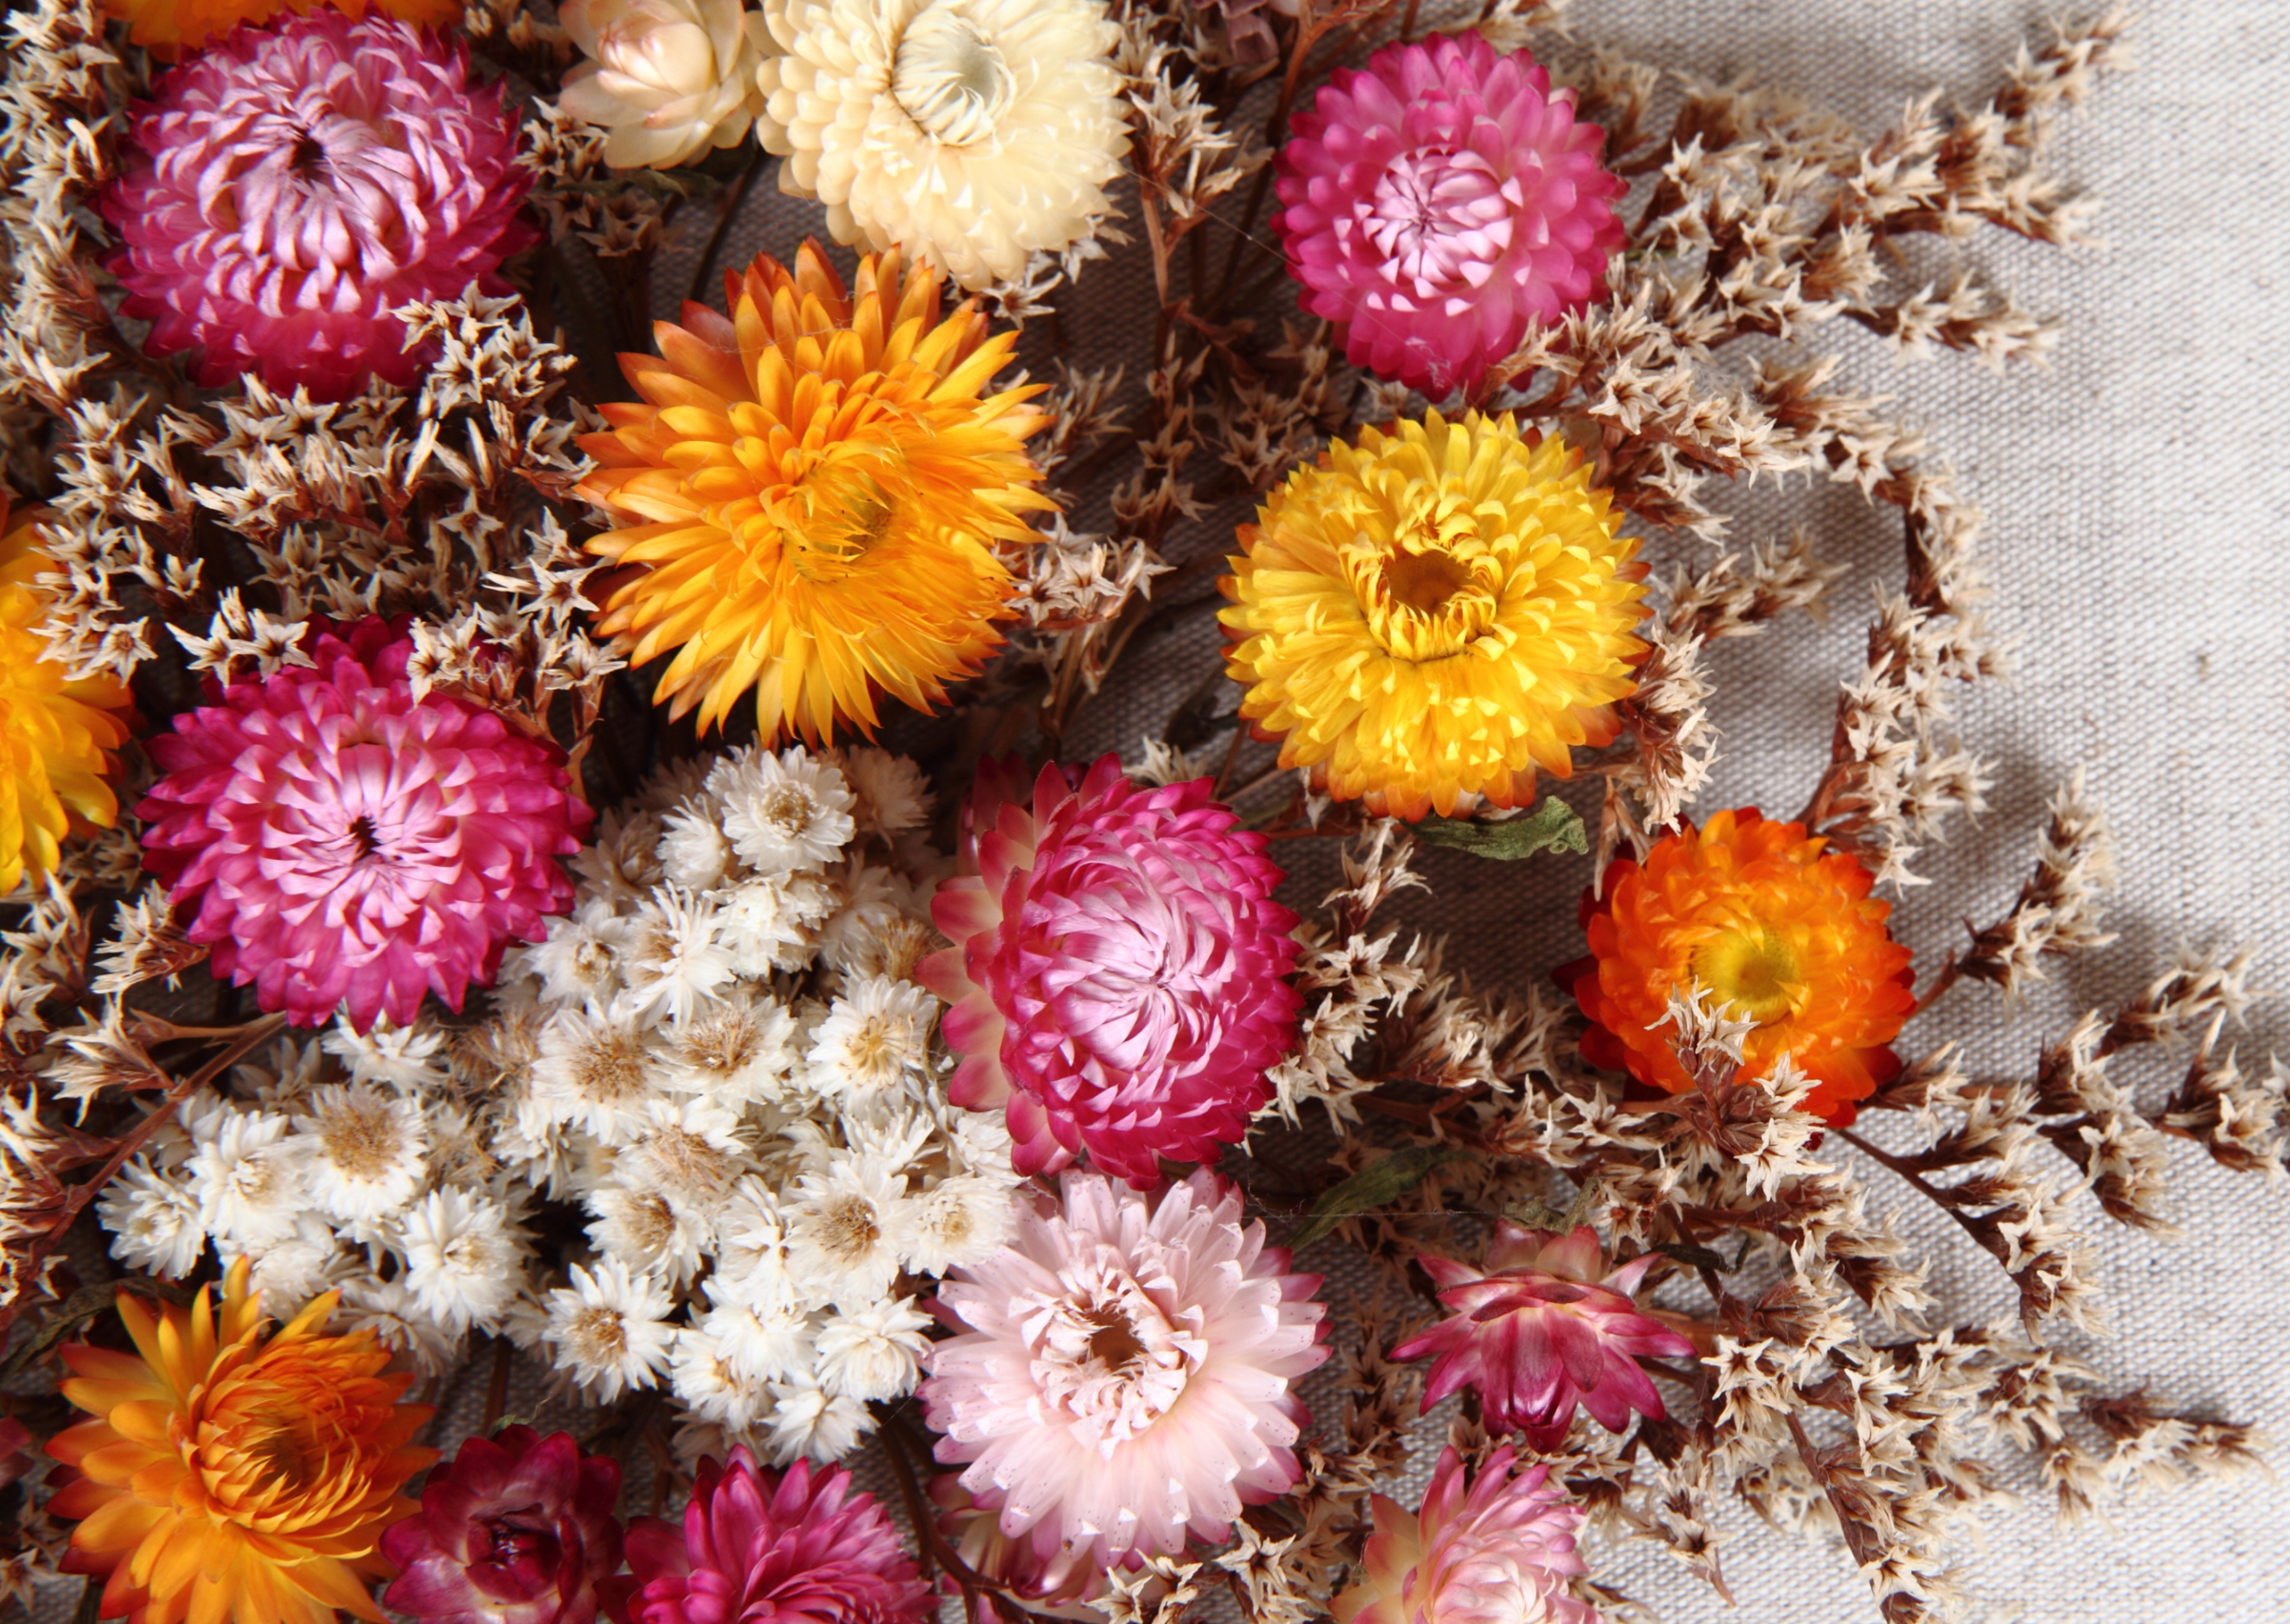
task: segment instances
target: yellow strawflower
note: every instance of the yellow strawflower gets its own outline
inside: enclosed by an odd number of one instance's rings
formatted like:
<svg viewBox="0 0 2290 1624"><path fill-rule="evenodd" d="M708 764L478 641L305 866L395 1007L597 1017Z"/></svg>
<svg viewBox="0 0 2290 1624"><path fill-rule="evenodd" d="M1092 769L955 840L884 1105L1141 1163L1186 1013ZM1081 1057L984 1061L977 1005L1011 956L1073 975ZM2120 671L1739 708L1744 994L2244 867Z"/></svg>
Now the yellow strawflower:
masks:
<svg viewBox="0 0 2290 1624"><path fill-rule="evenodd" d="M969 304L940 318L939 273L920 265L901 275L896 252L863 257L849 294L815 243L804 244L793 273L766 255L727 284L731 317L688 303L681 325L655 324L660 358L624 354L623 371L645 403L604 407L613 430L580 441L599 466L578 491L628 523L588 542L589 550L632 567L607 597L599 626L635 664L675 649L654 694L677 716L697 706L702 728L720 722L752 687L763 735L829 740L838 722L874 729L876 689L918 709L944 700L946 680L968 676L1001 640L992 622L1006 615L1010 572L1000 551L1030 537L1022 513L1050 507L1022 445L1046 420L1029 402L1039 386L985 392L1012 358L1012 335L988 336L986 317Z"/></svg>
<svg viewBox="0 0 2290 1624"><path fill-rule="evenodd" d="M1240 710L1259 737L1281 739L1280 766L1305 769L1336 799L1361 799L1371 812L1411 819L1470 808L1475 796L1499 808L1531 803L1537 769L1568 777L1573 747L1609 742L1617 728L1610 705L1634 692L1630 667L1645 647L1631 632L1643 613L1635 541L1616 535L1620 517L1562 441L1524 439L1509 415L1449 423L1434 411L1423 421L1362 431L1356 447L1338 442L1269 495L1223 582L1229 673L1247 688Z"/></svg>
<svg viewBox="0 0 2290 1624"><path fill-rule="evenodd" d="M304 14L327 3L354 18L365 13L368 0L105 0L106 12L128 23L131 43L147 47L162 61L174 61L183 50L196 49L244 24L265 24L284 14ZM373 0L374 10L417 25L435 28L458 21L464 9L462 0Z"/></svg>

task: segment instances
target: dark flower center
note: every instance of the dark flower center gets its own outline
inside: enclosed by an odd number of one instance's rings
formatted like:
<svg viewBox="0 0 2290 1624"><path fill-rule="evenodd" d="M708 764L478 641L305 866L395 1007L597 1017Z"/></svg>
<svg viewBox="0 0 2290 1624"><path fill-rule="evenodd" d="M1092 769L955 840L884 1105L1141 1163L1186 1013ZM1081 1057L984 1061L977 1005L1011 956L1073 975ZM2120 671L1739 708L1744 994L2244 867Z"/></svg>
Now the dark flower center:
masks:
<svg viewBox="0 0 2290 1624"><path fill-rule="evenodd" d="M536 1565L553 1570L560 1553L559 1543L551 1529L539 1517L538 1508L527 1508L523 1511L488 1520L483 1526L486 1538L485 1554L479 1559L485 1564L510 1568Z"/></svg>
<svg viewBox="0 0 2290 1624"><path fill-rule="evenodd" d="M325 149L311 131L305 130L298 132L290 160L290 167L297 177L307 181L316 180L321 166L326 158Z"/></svg>
<svg viewBox="0 0 2290 1624"><path fill-rule="evenodd" d="M361 860L374 854L378 845L378 833L371 818L364 814L359 814L352 821L348 832L356 847L356 857Z"/></svg>

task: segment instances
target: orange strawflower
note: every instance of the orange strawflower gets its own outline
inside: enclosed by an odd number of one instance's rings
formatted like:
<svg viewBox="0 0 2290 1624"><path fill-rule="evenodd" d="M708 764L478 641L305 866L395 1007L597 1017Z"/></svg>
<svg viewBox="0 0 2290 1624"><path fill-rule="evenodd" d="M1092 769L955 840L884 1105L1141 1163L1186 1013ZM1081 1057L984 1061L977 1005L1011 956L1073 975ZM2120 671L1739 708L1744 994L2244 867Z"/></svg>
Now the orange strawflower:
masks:
<svg viewBox="0 0 2290 1624"><path fill-rule="evenodd" d="M48 1452L76 1474L49 1502L54 1515L78 1519L64 1571L108 1576L99 1614L147 1624L328 1624L340 1607L365 1619L383 1620L366 1581L393 1572L376 1550L382 1531L418 1509L398 1491L437 1454L408 1442L432 1412L397 1402L412 1376L384 1374L390 1356L370 1333L322 1334L337 1293L322 1294L270 1336L243 1257L231 1267L218 1312L205 1287L189 1309L168 1308L160 1319L124 1292L116 1306L140 1356L82 1345L67 1345L64 1396L93 1415L51 1439Z"/></svg>
<svg viewBox="0 0 2290 1624"><path fill-rule="evenodd" d="M1784 1055L1818 1084L1806 1107L1835 1124L1850 1123L1855 1103L1898 1073L1901 1062L1888 1046L1913 1010L1911 954L1888 934L1889 903L1870 898L1873 875L1854 855L1829 851L1799 823L1775 823L1746 809L1717 812L1698 831L1689 824L1658 842L1642 863L1619 859L1608 869L1602 897L1582 903L1591 955L1557 972L1593 1024L1581 1041L1585 1059L1677 1094L1695 1087L1673 1051L1667 1006L1673 989L1697 982L1711 993L1711 1006L1757 1023L1744 1041L1744 1076L1765 1077Z"/></svg>
<svg viewBox="0 0 2290 1624"><path fill-rule="evenodd" d="M1005 616L1012 574L1000 552L1030 538L1023 512L1049 508L1022 442L1047 421L1029 402L1040 386L987 392L1012 358L1012 334L988 335L986 317L969 303L941 319L938 271L920 265L903 273L895 252L862 257L850 293L814 242L805 242L793 273L767 255L726 281L730 317L688 302L681 325L655 324L661 358L623 354L623 371L646 403L603 406L613 430L579 441L599 465L577 491L626 523L588 542L591 551L634 568L616 579L598 626L634 664L676 649L654 692L677 716L697 706L701 728L719 722L752 687L762 734L829 740L838 721L873 732L878 690L920 710L945 699L945 681L968 676L1002 640L992 623Z"/></svg>
<svg viewBox="0 0 2290 1624"><path fill-rule="evenodd" d="M156 59L172 62L186 50L194 50L242 24L265 24L285 13L306 14L324 2L354 18L365 13L368 0L105 0L107 13L130 24L129 39L134 44L148 47ZM372 0L376 10L417 25L439 28L459 19L464 8L461 0Z"/></svg>

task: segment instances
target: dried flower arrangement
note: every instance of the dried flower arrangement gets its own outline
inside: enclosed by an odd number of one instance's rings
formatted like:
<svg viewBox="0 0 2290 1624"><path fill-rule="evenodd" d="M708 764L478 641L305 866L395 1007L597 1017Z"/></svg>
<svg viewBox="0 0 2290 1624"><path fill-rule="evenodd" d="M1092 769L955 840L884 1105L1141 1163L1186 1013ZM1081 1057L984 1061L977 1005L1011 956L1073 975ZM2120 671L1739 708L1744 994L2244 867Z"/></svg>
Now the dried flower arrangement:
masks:
<svg viewBox="0 0 2290 1624"><path fill-rule="evenodd" d="M1980 520L1916 432L1838 381L1838 332L2010 365L2055 332L1943 259L1980 231L2075 244L2087 211L2044 167L2052 128L2122 55L2119 15L2062 28L1968 113L1924 99L1875 140L1765 93L1696 84L1578 44L1550 0L1492 0L1463 14L1390 0L472 0L30 1L7 16L0 512L0 1322L9 1329L0 1593L85 1576L85 1616L277 1624L355 1615L576 1624L773 1618L1165 1624L1227 1609L1256 1624L1639 1619L1599 1554L1642 1539L1720 1592L1724 1503L1838 1542L1893 1624L1959 1614L1958 1533L2019 1454L2075 1515L2129 1477L2165 1480L2254 1459L2248 1428L2108 1393L2050 1333L2092 1322L2099 1291L2071 1201L2160 1230L2168 1138L2279 1177L2288 1078L2243 1072L2223 1035L2252 996L2245 956L2188 956L2052 1039L2030 1075L1982 1074L1915 1024L1943 997L2015 999L2061 957L2102 951L2116 847L2080 773L2057 793L2016 900L1935 964L1892 932L1918 852L1981 808L1988 765L1955 735L1950 694L2005 666L1981 615ZM1710 645L1791 632L1845 571L1808 536L1730 551L1720 490L1853 486L1905 539L1798 808L1697 809L1716 753ZM1580 957L1514 975L1402 922L1422 845L1463 850L1495 880L1584 857ZM1213 609L1225 638L1135 761L1071 759L1084 712L1166 657L1151 632ZM1928 1201L1999 1270L2018 1309L1998 1321L1946 1296L1899 1236L1895 1205ZM1132 271L1153 290L1141 377L1068 364L1087 285ZM700 291L766 170L849 251L791 240ZM690 259L695 296L653 324L652 283ZM506 1414L537 1373L561 1432ZM1411 1457L1437 1461L1413 1510L1391 1497Z"/></svg>

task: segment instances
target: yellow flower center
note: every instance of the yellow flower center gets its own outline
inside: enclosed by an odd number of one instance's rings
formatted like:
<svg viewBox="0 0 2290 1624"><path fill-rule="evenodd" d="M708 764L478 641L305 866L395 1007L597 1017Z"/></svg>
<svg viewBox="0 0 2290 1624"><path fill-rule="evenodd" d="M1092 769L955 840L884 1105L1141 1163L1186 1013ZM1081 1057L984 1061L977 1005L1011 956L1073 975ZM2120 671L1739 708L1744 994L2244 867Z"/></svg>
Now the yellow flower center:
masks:
<svg viewBox="0 0 2290 1624"><path fill-rule="evenodd" d="M971 21L953 7L941 5L926 10L906 27L896 47L892 82L893 96L920 129L936 141L957 147L987 139L1016 95L1016 82L1001 52Z"/></svg>
<svg viewBox="0 0 2290 1624"><path fill-rule="evenodd" d="M1470 503L1450 492L1411 491L1410 509L1388 539L1362 531L1341 551L1345 572L1372 635L1393 657L1418 662L1448 658L1465 652L1496 627L1503 580L1503 569L1483 539ZM1532 575L1531 565L1514 566Z"/></svg>
<svg viewBox="0 0 2290 1624"><path fill-rule="evenodd" d="M1794 1014L1804 992L1797 952L1789 940L1765 924L1746 923L1700 944L1692 954L1693 974L1737 1017L1766 1026Z"/></svg>

